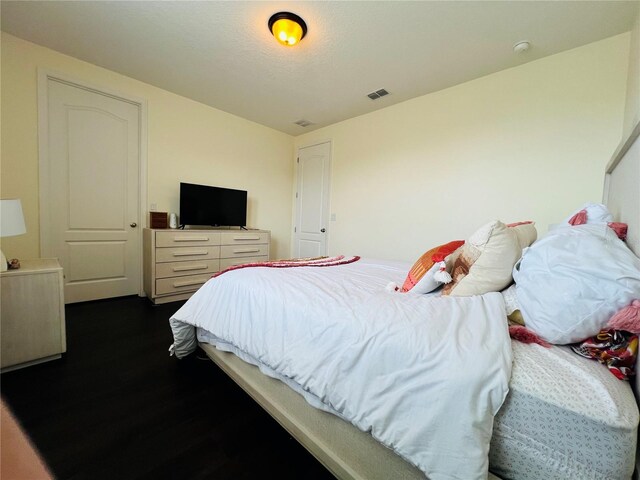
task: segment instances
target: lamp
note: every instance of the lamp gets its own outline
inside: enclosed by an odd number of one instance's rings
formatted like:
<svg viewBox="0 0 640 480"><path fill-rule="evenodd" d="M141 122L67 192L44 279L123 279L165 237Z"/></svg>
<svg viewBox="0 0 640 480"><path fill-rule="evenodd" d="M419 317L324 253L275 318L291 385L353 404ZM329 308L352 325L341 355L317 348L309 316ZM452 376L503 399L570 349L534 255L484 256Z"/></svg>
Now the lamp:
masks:
<svg viewBox="0 0 640 480"><path fill-rule="evenodd" d="M16 236L26 233L24 218L20 199L0 199L0 237ZM0 262L0 271L5 271L8 269L7 259L0 249L1 258Z"/></svg>
<svg viewBox="0 0 640 480"><path fill-rule="evenodd" d="M287 46L292 46L298 43L307 34L307 26L303 19L297 15L289 12L278 12L271 16L268 22L269 29L280 44Z"/></svg>

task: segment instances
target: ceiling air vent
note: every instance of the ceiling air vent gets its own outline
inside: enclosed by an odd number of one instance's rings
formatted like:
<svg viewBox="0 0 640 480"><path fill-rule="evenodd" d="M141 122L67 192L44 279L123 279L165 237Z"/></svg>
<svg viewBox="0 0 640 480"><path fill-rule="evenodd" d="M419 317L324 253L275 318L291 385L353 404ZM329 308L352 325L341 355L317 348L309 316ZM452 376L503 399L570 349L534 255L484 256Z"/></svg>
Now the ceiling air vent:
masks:
<svg viewBox="0 0 640 480"><path fill-rule="evenodd" d="M302 119L295 122L294 123L302 127L306 127L312 125L314 123L307 120Z"/></svg>
<svg viewBox="0 0 640 480"><path fill-rule="evenodd" d="M372 100L375 100L381 97L388 95L390 93L386 90L384 89L379 89L379 90L372 92L366 95Z"/></svg>

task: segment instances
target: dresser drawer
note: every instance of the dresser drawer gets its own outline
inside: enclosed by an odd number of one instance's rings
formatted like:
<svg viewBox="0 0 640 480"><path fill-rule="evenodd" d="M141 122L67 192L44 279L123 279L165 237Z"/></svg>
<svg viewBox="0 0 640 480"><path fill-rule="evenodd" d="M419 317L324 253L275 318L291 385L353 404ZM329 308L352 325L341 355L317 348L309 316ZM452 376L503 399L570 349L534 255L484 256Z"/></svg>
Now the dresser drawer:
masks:
<svg viewBox="0 0 640 480"><path fill-rule="evenodd" d="M156 231L156 247L190 246L215 245L220 245L220 233L216 232L208 232L188 231L175 230L171 231Z"/></svg>
<svg viewBox="0 0 640 480"><path fill-rule="evenodd" d="M214 260L219 258L220 251L220 247L216 246L191 246L187 247L174 247L156 248L156 262L177 262L182 261L205 260L210 259Z"/></svg>
<svg viewBox="0 0 640 480"><path fill-rule="evenodd" d="M226 245L220 247L220 259L229 258L264 256L268 256L268 245L264 244L259 245Z"/></svg>
<svg viewBox="0 0 640 480"><path fill-rule="evenodd" d="M144 228L143 236L144 291L154 304L158 304L187 299L212 276L222 269L241 264L267 262L270 254L270 232L265 230L214 229L207 230L201 229L185 230Z"/></svg>
<svg viewBox="0 0 640 480"><path fill-rule="evenodd" d="M232 266L234 266L249 263L266 262L270 259L266 256L262 256L258 257L254 257L234 258L220 259L220 269L221 271Z"/></svg>
<svg viewBox="0 0 640 480"><path fill-rule="evenodd" d="M269 232L264 232L239 231L237 232L225 232L221 233L221 245L230 245L253 244L265 244L269 243Z"/></svg>
<svg viewBox="0 0 640 480"><path fill-rule="evenodd" d="M194 275L160 279L156 280L156 295L163 295L183 292L194 291L201 287L206 281L210 279L212 275L208 274L202 275Z"/></svg>
<svg viewBox="0 0 640 480"><path fill-rule="evenodd" d="M159 263L156 266L156 278L163 278L199 274L213 274L219 270L219 260L186 261Z"/></svg>

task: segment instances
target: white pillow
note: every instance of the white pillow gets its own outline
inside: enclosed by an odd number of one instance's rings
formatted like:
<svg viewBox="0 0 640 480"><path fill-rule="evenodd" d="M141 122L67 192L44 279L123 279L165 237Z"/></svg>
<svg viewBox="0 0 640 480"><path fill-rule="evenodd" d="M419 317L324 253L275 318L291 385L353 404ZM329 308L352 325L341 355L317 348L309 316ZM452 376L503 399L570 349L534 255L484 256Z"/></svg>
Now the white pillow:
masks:
<svg viewBox="0 0 640 480"><path fill-rule="evenodd" d="M520 308L527 326L547 341L557 344L574 343L595 335L601 330L612 315L636 298L640 298L640 261L606 224L585 224L577 226L561 226L551 231L544 237L523 252L522 258L513 271Z"/></svg>
<svg viewBox="0 0 640 480"><path fill-rule="evenodd" d="M585 204L570 214L561 224L568 224L569 220L578 213L583 210L585 210L587 215L587 224L604 223L613 222L613 217L606 206L602 204L586 203Z"/></svg>

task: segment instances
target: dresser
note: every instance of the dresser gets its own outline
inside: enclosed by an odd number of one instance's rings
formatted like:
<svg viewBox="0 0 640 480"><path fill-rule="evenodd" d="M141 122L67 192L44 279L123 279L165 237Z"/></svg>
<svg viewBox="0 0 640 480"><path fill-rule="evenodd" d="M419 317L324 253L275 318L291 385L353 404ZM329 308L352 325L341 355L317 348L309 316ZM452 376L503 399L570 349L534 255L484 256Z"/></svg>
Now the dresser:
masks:
<svg viewBox="0 0 640 480"><path fill-rule="evenodd" d="M57 358L66 350L65 309L63 291L63 271L57 259L34 259L21 261L21 269L0 272L0 318L1 326L0 349L1 367L3 372Z"/></svg>
<svg viewBox="0 0 640 480"><path fill-rule="evenodd" d="M143 232L144 289L147 296L157 304L187 299L215 273L231 266L247 263L269 261L270 232L263 230L182 230L145 228Z"/></svg>

